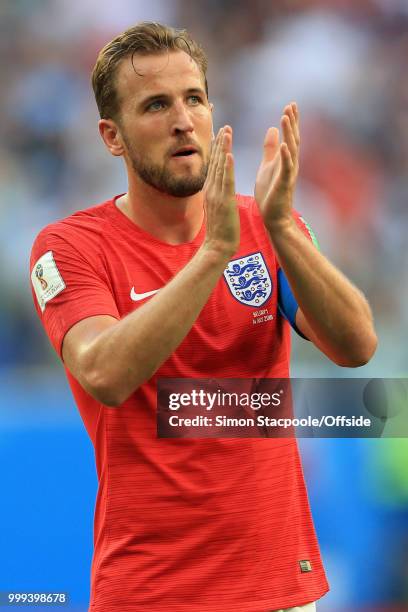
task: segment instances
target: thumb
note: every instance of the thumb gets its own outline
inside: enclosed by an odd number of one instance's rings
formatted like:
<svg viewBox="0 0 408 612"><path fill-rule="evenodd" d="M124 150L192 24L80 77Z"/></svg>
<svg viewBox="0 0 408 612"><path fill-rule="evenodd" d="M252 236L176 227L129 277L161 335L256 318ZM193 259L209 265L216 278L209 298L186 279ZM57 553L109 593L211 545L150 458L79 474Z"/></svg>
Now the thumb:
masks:
<svg viewBox="0 0 408 612"><path fill-rule="evenodd" d="M273 160L278 150L279 144L279 131L276 127L272 127L267 130L265 137L263 146L264 148L263 161L268 162Z"/></svg>

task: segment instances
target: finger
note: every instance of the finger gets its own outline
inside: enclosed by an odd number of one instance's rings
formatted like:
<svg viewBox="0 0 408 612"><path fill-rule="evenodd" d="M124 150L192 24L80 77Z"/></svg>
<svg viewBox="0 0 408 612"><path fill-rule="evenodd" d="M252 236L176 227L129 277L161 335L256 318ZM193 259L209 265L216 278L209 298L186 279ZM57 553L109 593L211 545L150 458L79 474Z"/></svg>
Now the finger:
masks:
<svg viewBox="0 0 408 612"><path fill-rule="evenodd" d="M290 106L291 110L291 114L290 116L293 133L294 133L295 141L299 149L300 141L299 116L299 113L298 108L296 102L291 102Z"/></svg>
<svg viewBox="0 0 408 612"><path fill-rule="evenodd" d="M235 184L234 161L232 152L227 152L225 158L223 178L222 188L223 192L231 197L235 196Z"/></svg>
<svg viewBox="0 0 408 612"><path fill-rule="evenodd" d="M231 126L227 125L225 126L224 127L224 137L222 145L224 149L225 153L231 152L232 150L232 137L233 131Z"/></svg>
<svg viewBox="0 0 408 612"><path fill-rule="evenodd" d="M207 185L210 179L212 172L214 153L219 133L219 131L216 136L213 139L211 143L211 148L210 152L208 165L206 178L204 188Z"/></svg>
<svg viewBox="0 0 408 612"><path fill-rule="evenodd" d="M232 151L232 128L229 126L225 126L230 129L224 133L224 140L223 145L225 156L224 160L223 175L222 183L221 187L224 193L227 193L231 195L236 193L235 192L234 165Z"/></svg>
<svg viewBox="0 0 408 612"><path fill-rule="evenodd" d="M207 174L206 183L207 185L212 184L214 180L215 170L215 163L220 141L223 133L223 127L218 132L215 140L212 147L209 166Z"/></svg>
<svg viewBox="0 0 408 612"><path fill-rule="evenodd" d="M267 131L265 137L263 145L264 149L263 157L263 161L268 162L273 160L277 152L279 144L279 133L278 129L274 127L270 127Z"/></svg>
<svg viewBox="0 0 408 612"><path fill-rule="evenodd" d="M219 149L216 161L216 170L215 179L217 190L221 191L222 187L224 171L225 161L227 151L229 146L228 142L230 138L230 134L226 133L224 129L222 137L220 142Z"/></svg>
<svg viewBox="0 0 408 612"><path fill-rule="evenodd" d="M292 102L291 104L292 108L296 121L299 127L300 120L300 117L299 110L298 106L296 102Z"/></svg>
<svg viewBox="0 0 408 612"><path fill-rule="evenodd" d="M220 128L217 134L211 154L211 162L212 172L214 172L215 162L218 150L222 136L223 132L223 128Z"/></svg>
<svg viewBox="0 0 408 612"><path fill-rule="evenodd" d="M282 142L280 147L281 163L280 173L280 177L283 183L282 186L286 187L291 180L292 172L294 168L293 160L288 146L286 142Z"/></svg>
<svg viewBox="0 0 408 612"><path fill-rule="evenodd" d="M298 147L296 143L295 138L293 131L289 114L291 112L285 109L285 113L281 119L281 123L283 135L283 140L287 145L292 156L293 160L297 160L298 151Z"/></svg>
<svg viewBox="0 0 408 612"><path fill-rule="evenodd" d="M293 110L292 105L288 105L285 109L285 115L289 118L291 130L292 130L294 136L294 133L296 121Z"/></svg>

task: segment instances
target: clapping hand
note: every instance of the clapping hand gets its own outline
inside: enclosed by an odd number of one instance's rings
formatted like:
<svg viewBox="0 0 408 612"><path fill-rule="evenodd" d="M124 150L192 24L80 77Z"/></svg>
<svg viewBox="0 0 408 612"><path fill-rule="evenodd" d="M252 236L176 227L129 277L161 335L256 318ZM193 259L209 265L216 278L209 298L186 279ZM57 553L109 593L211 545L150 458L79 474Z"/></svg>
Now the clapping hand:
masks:
<svg viewBox="0 0 408 612"><path fill-rule="evenodd" d="M231 256L238 248L240 236L239 217L235 193L234 168L234 161L232 151L232 127L224 126L219 131L213 144L207 176L204 187L207 227L206 244Z"/></svg>
<svg viewBox="0 0 408 612"><path fill-rule="evenodd" d="M274 127L269 128L265 136L263 157L257 175L255 187L255 197L266 226L270 233L279 230L280 225L292 222L292 205L294 189L298 173L299 163L299 147L300 143L299 126L299 115L296 103L291 103L285 107L281 120L282 136L282 142L280 142L279 130Z"/></svg>

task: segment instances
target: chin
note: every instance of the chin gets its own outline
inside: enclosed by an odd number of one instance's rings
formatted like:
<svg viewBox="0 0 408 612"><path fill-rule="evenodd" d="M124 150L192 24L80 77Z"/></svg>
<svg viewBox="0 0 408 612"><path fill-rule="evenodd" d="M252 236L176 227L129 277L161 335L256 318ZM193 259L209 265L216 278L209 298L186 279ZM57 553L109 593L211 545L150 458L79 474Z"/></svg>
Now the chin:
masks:
<svg viewBox="0 0 408 612"><path fill-rule="evenodd" d="M184 183L180 184L169 186L165 190L165 192L174 197L183 198L190 197L198 193L202 190L202 185L189 184Z"/></svg>
<svg viewBox="0 0 408 612"><path fill-rule="evenodd" d="M189 173L182 178L175 177L165 182L162 186L164 187L163 191L175 197L188 197L196 194L203 190L205 179L202 173L193 175Z"/></svg>

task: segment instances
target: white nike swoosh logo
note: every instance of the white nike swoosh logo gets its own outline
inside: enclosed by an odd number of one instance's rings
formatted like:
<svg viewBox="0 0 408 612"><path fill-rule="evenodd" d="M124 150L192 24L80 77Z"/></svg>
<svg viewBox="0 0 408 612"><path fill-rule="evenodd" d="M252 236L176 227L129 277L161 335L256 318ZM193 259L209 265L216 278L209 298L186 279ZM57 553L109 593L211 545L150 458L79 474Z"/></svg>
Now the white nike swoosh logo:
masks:
<svg viewBox="0 0 408 612"><path fill-rule="evenodd" d="M153 295L159 291L159 289L154 290L147 292L139 294L135 291L134 287L132 287L130 294L131 299L134 301L139 301L144 299Z"/></svg>

